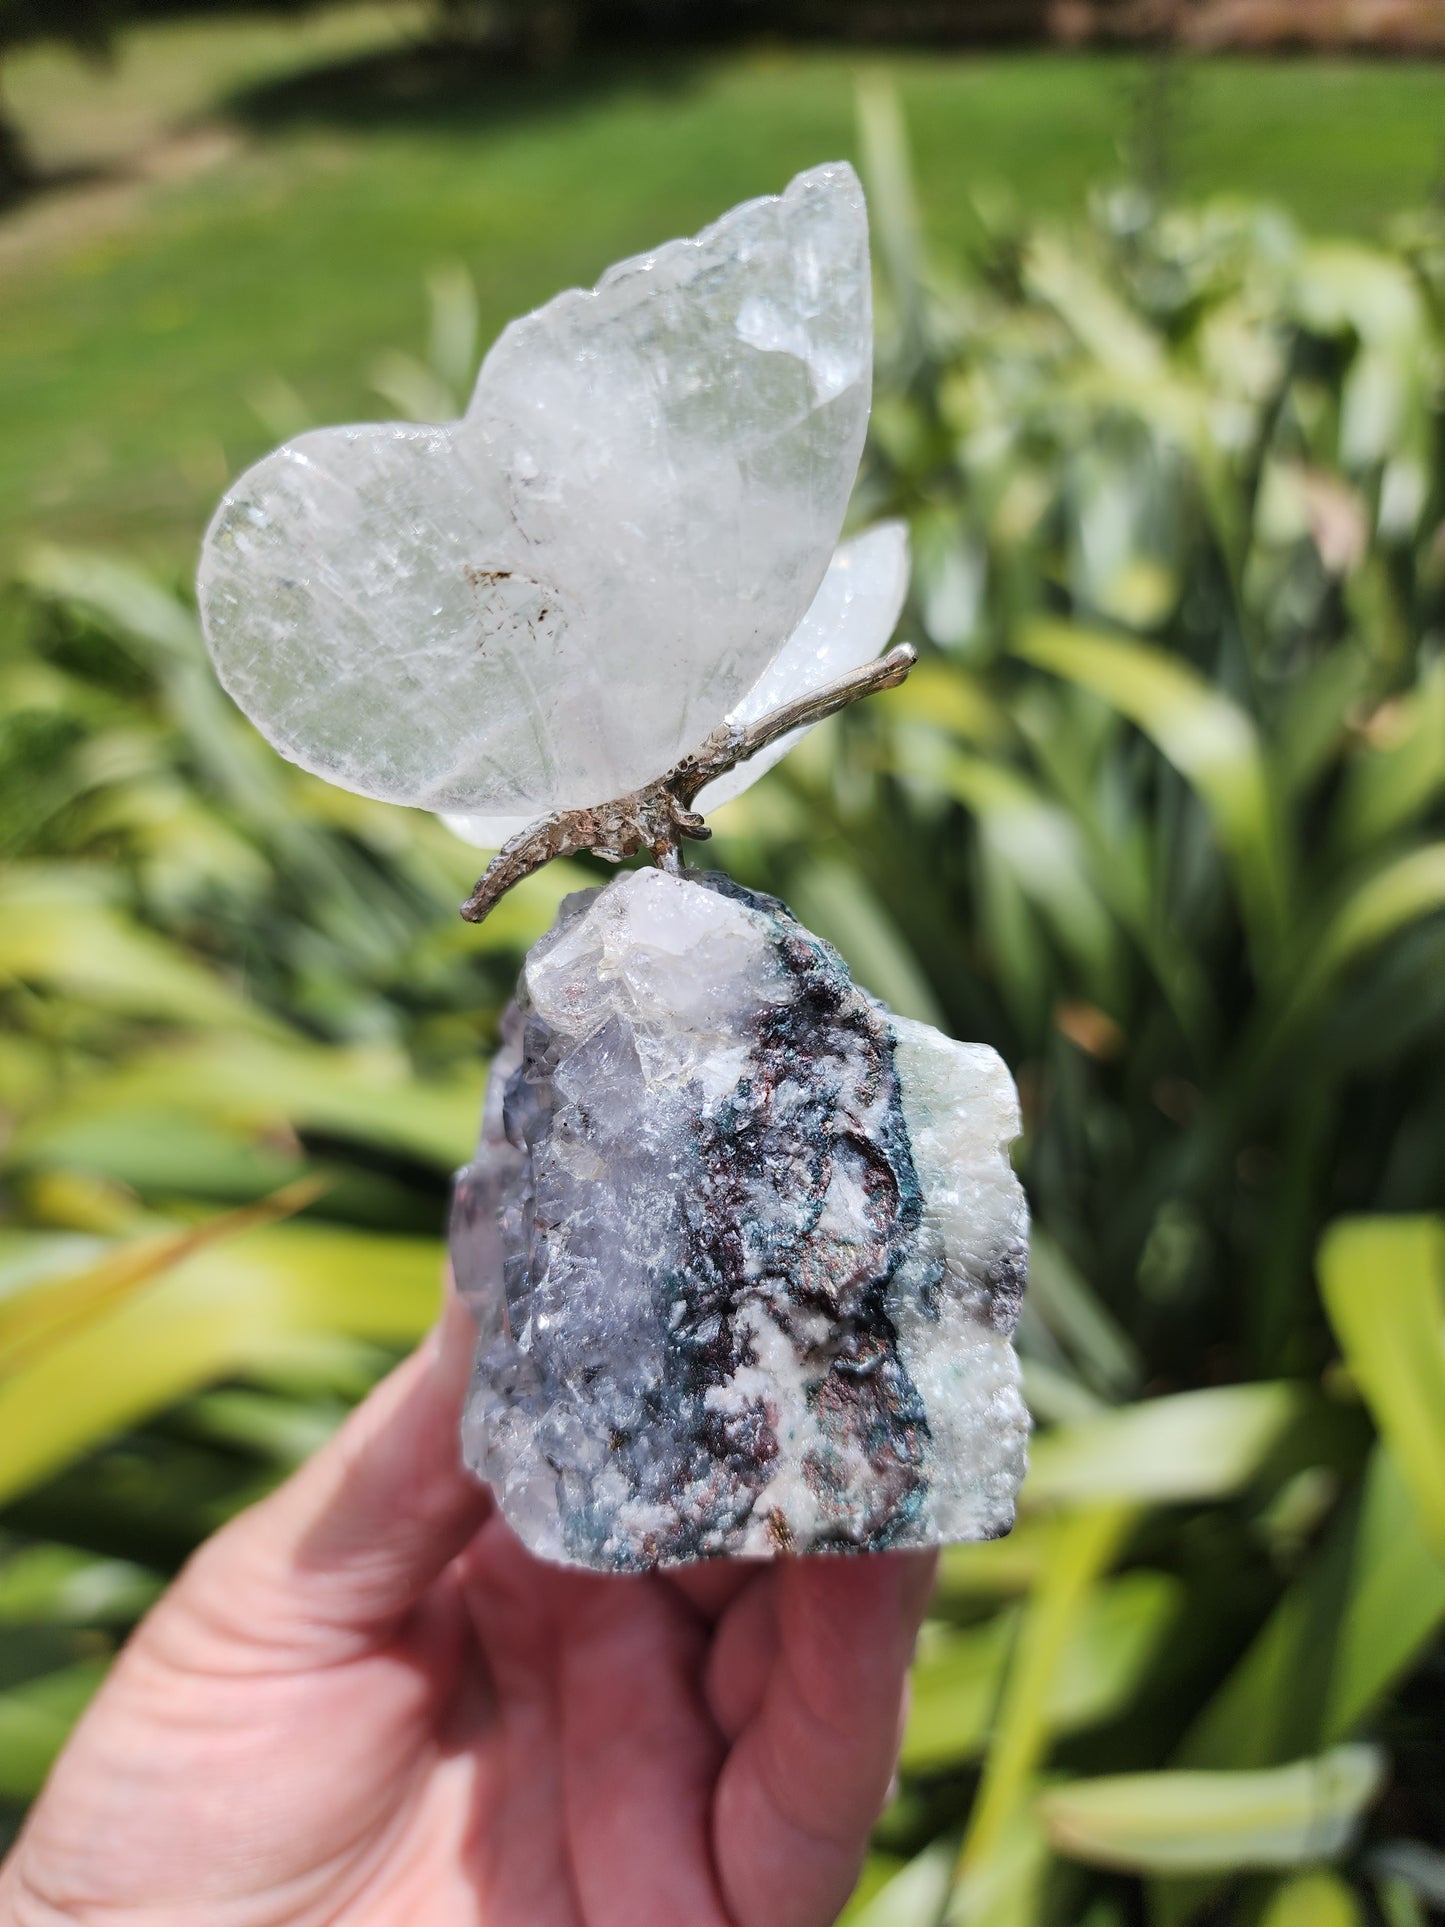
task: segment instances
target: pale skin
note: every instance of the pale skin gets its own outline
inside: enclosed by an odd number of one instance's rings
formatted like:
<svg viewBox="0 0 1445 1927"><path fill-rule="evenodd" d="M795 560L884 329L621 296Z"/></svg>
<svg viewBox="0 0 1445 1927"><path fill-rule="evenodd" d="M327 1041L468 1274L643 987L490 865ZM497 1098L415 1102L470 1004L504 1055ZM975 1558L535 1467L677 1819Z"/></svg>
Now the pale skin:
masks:
<svg viewBox="0 0 1445 1927"><path fill-rule="evenodd" d="M895 1764L909 1659L933 1575L930 1556L909 1554L720 1563L631 1578L600 1577L545 1565L528 1556L457 1461L457 1424L471 1346L466 1314L453 1305L432 1337L371 1396L327 1449L201 1549L133 1638L66 1749L0 1875L2 1927L414 1927L825 1927L846 1900Z"/></svg>

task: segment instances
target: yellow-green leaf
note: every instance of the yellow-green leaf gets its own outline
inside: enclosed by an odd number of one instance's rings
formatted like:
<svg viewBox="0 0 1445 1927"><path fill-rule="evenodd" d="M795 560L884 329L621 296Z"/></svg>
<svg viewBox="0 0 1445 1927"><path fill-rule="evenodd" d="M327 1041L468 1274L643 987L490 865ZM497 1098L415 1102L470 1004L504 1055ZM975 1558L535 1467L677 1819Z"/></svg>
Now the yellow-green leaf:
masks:
<svg viewBox="0 0 1445 1927"><path fill-rule="evenodd" d="M1033 1782L1023 1788L1024 1796L1000 1830L987 1858L969 1857L958 1866L943 1917L944 1927L1044 1927L1043 1904L1045 1879L1051 1863L1048 1843L1032 1805Z"/></svg>
<svg viewBox="0 0 1445 1927"><path fill-rule="evenodd" d="M1046 234L1038 236L1027 250L1023 270L1028 287L1039 297L1050 304L1100 366L1134 378L1158 376L1165 367L1164 344L1108 283L1093 270L1076 247L1060 237Z"/></svg>
<svg viewBox="0 0 1445 1927"><path fill-rule="evenodd" d="M1431 1551L1394 1455L1378 1446L1367 1470L1362 1508L1352 1550L1349 1597L1340 1622L1320 1734L1326 1742L1349 1737L1389 1688L1407 1672L1445 1621L1445 1567ZM1309 1614L1302 1630L1308 1639L1320 1622Z"/></svg>
<svg viewBox="0 0 1445 1927"><path fill-rule="evenodd" d="M1077 829L1067 811L1047 799L1019 771L978 757L960 754L947 759L937 774L941 785L977 818L981 835L994 855L1053 928L1066 950L1078 961L1091 988L1102 995L1110 979L1114 950L1114 927L1090 881L1088 859Z"/></svg>
<svg viewBox="0 0 1445 1927"><path fill-rule="evenodd" d="M130 1561L99 1557L64 1545L48 1543L24 1544L0 1548L0 1626L36 1624L91 1626L132 1621L150 1604L162 1587L161 1577Z"/></svg>
<svg viewBox="0 0 1445 1927"><path fill-rule="evenodd" d="M28 1681L0 1694L0 1797L23 1802L34 1797L78 1716L101 1683L109 1666L109 1660L92 1660Z"/></svg>
<svg viewBox="0 0 1445 1927"><path fill-rule="evenodd" d="M111 1436L219 1377L292 1358L315 1333L336 1332L392 1343L414 1340L436 1313L441 1253L431 1240L378 1236L300 1223L253 1230L235 1241L192 1254L105 1313L61 1337L0 1386L0 1503L52 1475Z"/></svg>
<svg viewBox="0 0 1445 1927"><path fill-rule="evenodd" d="M872 1887L866 1895L858 1895L841 1918L838 1927L936 1927L948 1890L952 1857L945 1846L935 1845Z"/></svg>
<svg viewBox="0 0 1445 1927"><path fill-rule="evenodd" d="M1445 843L1434 843L1417 849L1383 866L1350 893L1320 935L1313 940L1286 1012L1286 1022L1296 1017L1328 987L1332 980L1368 952L1415 921L1445 909Z"/></svg>
<svg viewBox="0 0 1445 1927"><path fill-rule="evenodd" d="M1305 1864L1337 1857L1352 1843L1360 1818L1384 1786L1385 1759L1377 1747L1358 1745L1339 1747L1319 1757L1262 1772L1165 1771L1080 1781L1045 1792L1038 1803L1045 1831L1056 1852L1082 1861L1136 1873L1212 1873Z"/></svg>
<svg viewBox="0 0 1445 1927"><path fill-rule="evenodd" d="M1027 660L1092 691L1139 727L1201 795L1238 879L1242 903L1257 942L1271 951L1284 929L1288 891L1282 839L1261 745L1253 720L1229 696L1214 688L1190 665L1147 645L1055 620L1031 622L1017 644L1017 652Z"/></svg>
<svg viewBox="0 0 1445 1927"><path fill-rule="evenodd" d="M403 1052L388 1044L333 1048L296 1040L274 1045L266 1040L207 1034L139 1051L124 1064L71 1087L68 1097L47 1107L32 1126L21 1126L8 1149L14 1162L39 1153L58 1131L101 1115L125 1118L156 1109L264 1132L285 1125L396 1147L448 1170L463 1161L475 1139L484 1080L482 1061L464 1065L446 1082L417 1080Z"/></svg>
<svg viewBox="0 0 1445 1927"><path fill-rule="evenodd" d="M1162 1503L1223 1498L1245 1486L1299 1408L1300 1392L1287 1383L1261 1383L1212 1388L1148 1400L1042 1434L1035 1442L1021 1500L1029 1508L1048 1503L1119 1501Z"/></svg>
<svg viewBox="0 0 1445 1927"><path fill-rule="evenodd" d="M1015 1597L1028 1591L1036 1582L1052 1554L1060 1521L1054 1516L1036 1514L1021 1519L1010 1534L1001 1539L944 1547L940 1555L939 1576L934 1597L934 1609L970 1608L975 1601Z"/></svg>
<svg viewBox="0 0 1445 1927"><path fill-rule="evenodd" d="M1050 1736L1050 1710L1063 1660L1094 1585L1113 1559L1135 1516L1125 1507L1109 1505L1076 1512L1061 1526L1055 1552L1028 1601L1003 1688L993 1737L959 1859L958 1882L976 1881L984 1875L1023 1813L1027 1792L1044 1759Z"/></svg>
<svg viewBox="0 0 1445 1927"><path fill-rule="evenodd" d="M53 1277L0 1299L0 1384L50 1345L105 1316L179 1262L253 1228L286 1217L314 1200L325 1187L319 1180L303 1179L262 1201L193 1226L126 1241L66 1277Z"/></svg>
<svg viewBox="0 0 1445 1927"><path fill-rule="evenodd" d="M1349 1738L1379 1700L1418 1659L1445 1618L1445 1571L1422 1537L1417 1516L1389 1451L1377 1445L1368 1467L1358 1507L1347 1506L1312 1561L1290 1588L1187 1736L1177 1755L1179 1765L1229 1768L1270 1765L1301 1751Z"/></svg>
<svg viewBox="0 0 1445 1927"><path fill-rule="evenodd" d="M1379 841L1416 817L1445 786L1445 658L1438 658L1424 669L1415 688L1378 711L1370 726L1368 740L1348 768L1338 807L1341 837L1351 849Z"/></svg>
<svg viewBox="0 0 1445 1927"><path fill-rule="evenodd" d="M1283 1883L1271 1898L1260 1921L1260 1927L1364 1927L1364 1916L1354 1891L1338 1876L1328 1870L1319 1869L1293 1877Z"/></svg>
<svg viewBox="0 0 1445 1927"><path fill-rule="evenodd" d="M39 594L84 611L107 628L147 644L162 655L186 660L202 658L200 630L195 614L147 574L101 553L39 544L24 559L22 576Z"/></svg>
<svg viewBox="0 0 1445 1927"><path fill-rule="evenodd" d="M76 871L17 869L0 881L0 976L42 984L102 1008L173 1023L219 1026L285 1037L288 1028L256 1007L184 951L135 924L104 901L103 889Z"/></svg>
<svg viewBox="0 0 1445 1927"><path fill-rule="evenodd" d="M1139 1570L1095 1589L1071 1630L1046 1694L1047 1724L1053 1733L1079 1731L1117 1715L1129 1702L1156 1654L1180 1603L1180 1585L1169 1575ZM945 1632L938 1628L921 1646L913 1671L913 1699L900 1762L905 1771L925 1772L974 1759L986 1745L1007 1659L1017 1628L1017 1612L1004 1612L977 1628Z"/></svg>
<svg viewBox="0 0 1445 1927"><path fill-rule="evenodd" d="M885 716L889 725L919 725L948 733L984 748L993 748L1008 739L1010 722L978 678L953 665L931 660L917 664L905 682L890 693Z"/></svg>
<svg viewBox="0 0 1445 1927"><path fill-rule="evenodd" d="M1445 1220L1430 1218L1360 1218L1337 1223L1328 1233L1319 1252L1319 1275L1324 1304L1346 1360L1410 1490L1423 1527L1445 1564Z"/></svg>

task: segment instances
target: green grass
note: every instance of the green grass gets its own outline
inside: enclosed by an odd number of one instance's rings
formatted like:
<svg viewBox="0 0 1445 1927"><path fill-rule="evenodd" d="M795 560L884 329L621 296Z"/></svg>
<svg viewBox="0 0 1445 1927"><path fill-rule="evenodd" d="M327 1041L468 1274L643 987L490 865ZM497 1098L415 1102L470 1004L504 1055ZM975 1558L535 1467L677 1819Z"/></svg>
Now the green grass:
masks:
<svg viewBox="0 0 1445 1927"><path fill-rule="evenodd" d="M36 149L54 165L109 158L223 114L243 137L202 172L138 186L121 204L92 209L93 194L22 214L37 234L0 254L5 284L0 321L0 555L37 534L114 545L173 567L186 553L225 479L273 440L251 403L259 388L282 377L320 420L378 411L363 379L367 360L387 343L417 343L423 323L422 276L442 259L465 261L481 292L483 337L565 284L590 281L609 260L695 226L742 196L777 188L796 168L855 149L854 86L860 60L842 51L746 50L700 61L589 62L579 74L531 81L397 70L395 53L417 16L377 7L289 28L259 21L150 29L127 46L109 82L51 50L16 62L8 83ZM1184 193L1245 190L1280 200L1308 225L1369 232L1426 194L1439 164L1445 67L1230 62L1195 69L1178 112L1178 180ZM969 244L976 190L1004 188L1028 210L1077 208L1090 185L1115 174L1141 70L1134 61L1061 56L906 56L885 62L900 82L930 236L949 250Z"/></svg>
<svg viewBox="0 0 1445 1927"><path fill-rule="evenodd" d="M8 68L7 103L25 134L30 159L42 170L57 173L126 161L147 145L212 112L218 99L228 92L415 40L421 23L413 0L367 0L361 3L265 16L211 14L195 19L136 25L119 38L112 55L104 60L79 59L65 43L44 43L28 49Z"/></svg>

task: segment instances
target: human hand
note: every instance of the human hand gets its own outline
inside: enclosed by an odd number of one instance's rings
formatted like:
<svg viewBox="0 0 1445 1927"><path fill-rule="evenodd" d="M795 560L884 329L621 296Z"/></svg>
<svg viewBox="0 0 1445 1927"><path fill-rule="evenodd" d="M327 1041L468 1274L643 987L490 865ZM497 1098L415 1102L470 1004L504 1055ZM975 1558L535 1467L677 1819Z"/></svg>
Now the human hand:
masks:
<svg viewBox="0 0 1445 1927"><path fill-rule="evenodd" d="M472 1349L467 1315L453 1303L434 1337L377 1389L332 1442L285 1485L207 1542L133 1638L64 1752L0 1876L2 1927L139 1927L412 1927L824 1927L846 1900L895 1761L907 1663L933 1575L931 1555L906 1554L709 1565L618 1579L548 1566L527 1554L458 1462L457 1425Z"/></svg>

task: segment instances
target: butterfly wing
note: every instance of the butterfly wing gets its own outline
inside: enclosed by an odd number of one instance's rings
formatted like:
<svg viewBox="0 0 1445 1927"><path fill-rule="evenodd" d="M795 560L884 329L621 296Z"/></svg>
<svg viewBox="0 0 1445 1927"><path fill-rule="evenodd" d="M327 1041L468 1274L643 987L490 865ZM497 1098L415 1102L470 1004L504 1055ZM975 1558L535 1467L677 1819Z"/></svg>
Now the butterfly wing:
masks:
<svg viewBox="0 0 1445 1927"><path fill-rule="evenodd" d="M756 684L730 714L731 721L752 723L787 701L816 690L850 670L873 660L892 638L910 581L907 524L894 521L881 524L840 546L804 619ZM706 815L743 792L809 732L806 728L792 732L707 786L697 798L696 808ZM481 850L498 850L510 837L529 827L529 819L448 813L442 820L459 839Z"/></svg>
<svg viewBox="0 0 1445 1927"><path fill-rule="evenodd" d="M536 819L528 817L511 817L449 812L442 812L440 821L462 842L483 851L498 851L514 836L529 828Z"/></svg>
<svg viewBox="0 0 1445 1927"><path fill-rule="evenodd" d="M890 641L902 609L909 581L909 549L906 523L884 522L839 547L809 610L790 640L728 719L737 722L754 722L786 702L819 689L854 668L872 661ZM793 731L707 786L697 798L696 808L705 815L739 795L791 750L808 730Z"/></svg>
<svg viewBox="0 0 1445 1927"><path fill-rule="evenodd" d="M857 177L841 163L802 174L781 196L744 205L698 236L613 268L590 294L573 290L509 327L486 359L466 418L443 428L396 425L313 431L259 463L228 492L206 537L198 586L206 637L224 685L283 754L348 789L437 810L516 818L606 801L658 776L705 738L755 681L806 612L826 569L860 456L872 384L866 213Z"/></svg>

